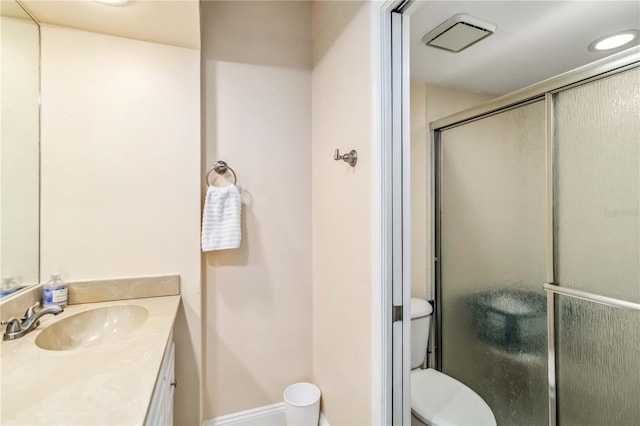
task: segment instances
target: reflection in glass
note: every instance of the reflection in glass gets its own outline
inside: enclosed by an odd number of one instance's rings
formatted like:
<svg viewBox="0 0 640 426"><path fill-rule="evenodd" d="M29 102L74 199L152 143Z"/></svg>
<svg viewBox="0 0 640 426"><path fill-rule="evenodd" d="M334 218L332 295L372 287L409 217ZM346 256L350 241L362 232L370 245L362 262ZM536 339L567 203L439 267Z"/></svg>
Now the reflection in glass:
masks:
<svg viewBox="0 0 640 426"><path fill-rule="evenodd" d="M1 78L0 163L0 275L2 281L0 296L11 292L21 286L37 283L39 279L39 85L39 27L16 2L3 0L0 5L1 18L0 47Z"/></svg>
<svg viewBox="0 0 640 426"><path fill-rule="evenodd" d="M545 279L546 252L545 115L544 102L540 101L443 131L441 141L441 177L442 353L442 371L468 385L489 404L499 425L546 425L548 421L546 298L541 286Z"/></svg>
<svg viewBox="0 0 640 426"><path fill-rule="evenodd" d="M555 98L554 186L555 280L557 285L640 303L640 67L621 73L561 92Z"/></svg>
<svg viewBox="0 0 640 426"><path fill-rule="evenodd" d="M556 329L558 420L561 426L599 426L603 425L636 426L640 418L640 312L620 309L562 296L556 296Z"/></svg>
<svg viewBox="0 0 640 426"><path fill-rule="evenodd" d="M555 101L554 203L556 284L563 286L633 302L640 302L640 69L636 68L559 93ZM604 425L629 426L638 424L640 417L640 312L613 308L557 295L556 310L556 331L558 419L561 426L584 425Z"/></svg>

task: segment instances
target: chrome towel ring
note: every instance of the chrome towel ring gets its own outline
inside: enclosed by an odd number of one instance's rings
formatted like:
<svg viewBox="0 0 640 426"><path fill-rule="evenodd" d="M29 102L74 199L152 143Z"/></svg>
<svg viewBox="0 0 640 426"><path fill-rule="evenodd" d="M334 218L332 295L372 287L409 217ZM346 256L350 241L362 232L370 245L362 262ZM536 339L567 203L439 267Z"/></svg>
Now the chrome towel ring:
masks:
<svg viewBox="0 0 640 426"><path fill-rule="evenodd" d="M219 175L225 175L229 170L232 174L234 179L233 183L235 186L237 182L237 178L236 174L232 168L228 166L228 164L224 161L221 160L216 162L212 168L208 171L206 175L205 182L207 186L211 186L214 182L209 182L209 178L211 173L215 171Z"/></svg>

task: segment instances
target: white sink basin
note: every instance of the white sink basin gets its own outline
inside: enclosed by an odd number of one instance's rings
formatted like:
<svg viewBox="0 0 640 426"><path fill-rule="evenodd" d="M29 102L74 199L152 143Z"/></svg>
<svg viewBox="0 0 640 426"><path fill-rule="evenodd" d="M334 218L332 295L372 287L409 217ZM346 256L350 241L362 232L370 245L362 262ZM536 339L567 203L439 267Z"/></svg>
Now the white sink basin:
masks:
<svg viewBox="0 0 640 426"><path fill-rule="evenodd" d="M45 329L36 337L35 342L37 346L43 349L59 351L75 349L81 347L95 346L124 337L144 323L148 316L148 309L135 305L114 305L85 311L65 318L51 325Z"/></svg>

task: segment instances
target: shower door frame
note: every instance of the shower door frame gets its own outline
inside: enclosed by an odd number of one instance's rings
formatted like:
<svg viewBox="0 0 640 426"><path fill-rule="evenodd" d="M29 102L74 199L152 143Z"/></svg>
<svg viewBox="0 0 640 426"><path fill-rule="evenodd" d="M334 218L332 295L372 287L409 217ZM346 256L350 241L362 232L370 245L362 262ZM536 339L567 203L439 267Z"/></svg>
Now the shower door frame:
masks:
<svg viewBox="0 0 640 426"><path fill-rule="evenodd" d="M441 135L443 131L497 114L534 102L544 100L545 104L546 137L545 150L547 199L546 204L546 282L541 284L547 295L548 372L549 410L549 426L557 425L555 325L556 293L562 295L625 309L640 310L639 304L565 288L554 284L553 183L553 143L554 131L553 94L640 66L640 46L636 46L544 81L495 99L470 109L449 116L430 123L431 145L431 192L432 252L435 256L432 260L432 291L435 296L436 303L434 327L435 335L432 351L435 355L435 367L442 371L442 296L441 231Z"/></svg>

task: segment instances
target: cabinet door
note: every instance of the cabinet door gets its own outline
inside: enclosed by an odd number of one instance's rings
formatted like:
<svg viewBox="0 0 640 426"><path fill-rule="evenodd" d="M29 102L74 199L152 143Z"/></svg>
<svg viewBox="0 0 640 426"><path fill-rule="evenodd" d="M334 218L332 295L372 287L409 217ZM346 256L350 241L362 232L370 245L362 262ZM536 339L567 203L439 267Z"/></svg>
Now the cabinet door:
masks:
<svg viewBox="0 0 640 426"><path fill-rule="evenodd" d="M167 387L166 385L165 404L165 417L167 425L173 425L173 416L174 396L175 388L177 384L175 377L175 345L172 341L170 345L166 367L167 371L166 378Z"/></svg>
<svg viewBox="0 0 640 426"><path fill-rule="evenodd" d="M161 367L152 397L145 424L145 426L169 426L173 425L173 401L174 387L171 383L175 383L175 367L174 363L175 357L175 345L171 337L164 354Z"/></svg>
<svg viewBox="0 0 640 426"><path fill-rule="evenodd" d="M145 426L164 426L166 423L165 416L166 418L166 411L165 404L167 389L166 376L163 371L161 371L153 394L147 417L145 422Z"/></svg>

